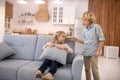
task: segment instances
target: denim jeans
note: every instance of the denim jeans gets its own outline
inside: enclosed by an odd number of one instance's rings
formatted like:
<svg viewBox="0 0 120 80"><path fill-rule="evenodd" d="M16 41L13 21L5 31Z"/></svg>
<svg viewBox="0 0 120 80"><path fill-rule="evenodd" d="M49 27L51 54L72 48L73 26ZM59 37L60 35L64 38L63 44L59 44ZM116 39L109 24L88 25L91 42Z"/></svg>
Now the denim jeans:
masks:
<svg viewBox="0 0 120 80"><path fill-rule="evenodd" d="M40 70L43 74L44 72L47 68L49 65L50 68L48 72L50 72L53 76L56 72L58 67L64 66L62 64L56 61L46 59L43 63L38 70Z"/></svg>

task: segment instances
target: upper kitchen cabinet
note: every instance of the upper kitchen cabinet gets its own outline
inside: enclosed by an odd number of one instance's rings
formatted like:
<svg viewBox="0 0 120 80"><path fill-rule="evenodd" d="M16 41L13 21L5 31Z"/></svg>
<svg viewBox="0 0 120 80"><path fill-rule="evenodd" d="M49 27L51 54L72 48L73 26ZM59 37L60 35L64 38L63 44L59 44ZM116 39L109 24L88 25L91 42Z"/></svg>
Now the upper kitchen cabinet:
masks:
<svg viewBox="0 0 120 80"><path fill-rule="evenodd" d="M73 6L53 6L52 9L52 24L68 24L73 25L74 24L75 16L75 7Z"/></svg>
<svg viewBox="0 0 120 80"><path fill-rule="evenodd" d="M5 18L12 18L13 16L13 4L7 1L5 3Z"/></svg>

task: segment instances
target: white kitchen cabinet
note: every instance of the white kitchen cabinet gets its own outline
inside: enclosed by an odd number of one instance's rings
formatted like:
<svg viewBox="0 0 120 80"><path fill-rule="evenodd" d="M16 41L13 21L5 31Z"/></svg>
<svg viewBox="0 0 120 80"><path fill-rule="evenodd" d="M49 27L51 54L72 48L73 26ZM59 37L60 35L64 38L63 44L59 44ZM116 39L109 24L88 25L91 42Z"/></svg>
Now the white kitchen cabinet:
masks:
<svg viewBox="0 0 120 80"><path fill-rule="evenodd" d="M74 24L75 16L75 7L73 6L53 6L52 11L52 24Z"/></svg>

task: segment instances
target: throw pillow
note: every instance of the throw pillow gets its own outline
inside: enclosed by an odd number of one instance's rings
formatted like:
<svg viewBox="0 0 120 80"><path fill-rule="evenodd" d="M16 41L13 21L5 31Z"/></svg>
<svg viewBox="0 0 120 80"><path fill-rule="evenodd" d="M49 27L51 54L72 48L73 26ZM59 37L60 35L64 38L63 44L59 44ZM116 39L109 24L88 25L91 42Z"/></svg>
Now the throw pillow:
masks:
<svg viewBox="0 0 120 80"><path fill-rule="evenodd" d="M43 52L39 59L42 60L49 59L50 60L54 60L64 65L66 64L67 52L68 51L57 49L59 48L53 47L47 47Z"/></svg>
<svg viewBox="0 0 120 80"><path fill-rule="evenodd" d="M11 55L15 54L17 53L4 42L1 42L0 45L0 61L5 58Z"/></svg>

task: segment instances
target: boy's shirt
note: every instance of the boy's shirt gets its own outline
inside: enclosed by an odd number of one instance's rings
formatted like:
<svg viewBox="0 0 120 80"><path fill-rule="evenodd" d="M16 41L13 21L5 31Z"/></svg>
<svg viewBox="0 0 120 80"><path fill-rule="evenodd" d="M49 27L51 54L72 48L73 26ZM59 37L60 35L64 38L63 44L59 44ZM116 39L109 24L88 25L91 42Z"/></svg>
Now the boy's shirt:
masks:
<svg viewBox="0 0 120 80"><path fill-rule="evenodd" d="M94 56L95 55L99 45L99 41L101 41L105 40L101 27L97 24L91 24L87 29L86 27L83 31L84 41L84 47L82 53L83 55L88 56Z"/></svg>

